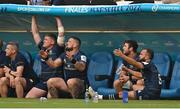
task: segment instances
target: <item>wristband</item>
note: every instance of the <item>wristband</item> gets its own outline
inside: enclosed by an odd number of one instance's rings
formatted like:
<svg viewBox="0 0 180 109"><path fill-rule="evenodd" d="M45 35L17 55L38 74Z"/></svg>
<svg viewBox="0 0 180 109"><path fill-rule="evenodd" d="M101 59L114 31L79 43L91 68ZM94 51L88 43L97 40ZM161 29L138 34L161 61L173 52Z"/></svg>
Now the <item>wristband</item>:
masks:
<svg viewBox="0 0 180 109"><path fill-rule="evenodd" d="M58 36L57 41L59 44L64 44L64 36Z"/></svg>
<svg viewBox="0 0 180 109"><path fill-rule="evenodd" d="M62 26L60 27L58 27L58 32L64 32L64 27Z"/></svg>

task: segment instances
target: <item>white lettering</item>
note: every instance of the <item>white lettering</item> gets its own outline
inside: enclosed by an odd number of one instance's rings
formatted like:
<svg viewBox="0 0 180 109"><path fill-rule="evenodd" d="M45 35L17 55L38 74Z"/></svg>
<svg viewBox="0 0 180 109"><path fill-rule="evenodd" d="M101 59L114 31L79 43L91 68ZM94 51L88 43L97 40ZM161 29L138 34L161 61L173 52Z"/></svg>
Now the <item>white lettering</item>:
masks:
<svg viewBox="0 0 180 109"><path fill-rule="evenodd" d="M17 11L21 12L19 11L28 12L47 12L51 10L48 8L38 8L24 7L19 7L18 6Z"/></svg>
<svg viewBox="0 0 180 109"><path fill-rule="evenodd" d="M87 8L83 8L76 7L72 8L65 8L65 13L87 13L88 11L88 9Z"/></svg>

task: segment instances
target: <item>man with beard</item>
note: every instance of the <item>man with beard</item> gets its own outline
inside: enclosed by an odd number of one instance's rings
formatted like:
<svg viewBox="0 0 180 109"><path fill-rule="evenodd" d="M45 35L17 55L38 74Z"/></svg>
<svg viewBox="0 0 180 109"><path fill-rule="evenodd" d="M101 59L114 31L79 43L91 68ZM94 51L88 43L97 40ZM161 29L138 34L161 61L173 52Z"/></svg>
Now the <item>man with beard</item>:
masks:
<svg viewBox="0 0 180 109"><path fill-rule="evenodd" d="M122 51L118 49L115 49L114 52L116 55L122 58L128 63L140 69L141 69L142 76L144 79L144 86L143 90L131 91L128 92L128 97L132 99L158 99L160 98L161 88L162 81L161 80L160 75L156 67L152 62L151 60L153 59L154 53L152 50L147 48L142 50L139 56L139 62L135 60L134 59L129 57L122 53ZM120 91L119 96L122 97L122 93ZM141 72L139 72L130 72L136 74Z"/></svg>
<svg viewBox="0 0 180 109"><path fill-rule="evenodd" d="M122 69L122 65L120 66L119 67L117 72L116 70L114 85L114 87L117 93L117 95L114 95L115 98L119 97L118 96L118 93L122 91L124 86L129 86L125 88L130 88L128 89L132 90L132 83L133 81L135 85L136 83L136 82L134 78L132 80L132 75L128 75L128 73ZM123 53L128 56L128 57L133 58L137 60L138 59L137 52L138 45L136 41L134 40L125 40L123 44ZM123 66L127 66L125 67L136 70L138 69L133 66L129 64L125 61L123 61ZM91 88L93 87L89 87L89 92L92 98L95 94L95 91ZM106 99L109 97L106 96L100 95L98 96L100 100L101 99L103 98ZM116 54L116 52L113 53Z"/></svg>
<svg viewBox="0 0 180 109"><path fill-rule="evenodd" d="M81 52L80 49L81 42L79 38L75 37L70 37L67 42L65 52L61 55L55 60L53 62L53 60L49 58L46 62L49 66L56 68L56 67L63 66L64 69L65 79L59 78L57 77L49 79L47 83L48 84L49 98L55 98L63 96L58 92L61 92L70 93L73 98L79 98L84 93L85 87L86 78L86 74L87 58L84 53ZM45 56L44 56L44 57L48 58Z"/></svg>
<svg viewBox="0 0 180 109"><path fill-rule="evenodd" d="M127 74L125 70L124 72L121 68L117 68L120 69L117 73L120 75L115 75L114 88L115 88L117 93L121 92L124 84L126 84L130 86L130 89L132 89L132 83L130 82L133 82L133 84L136 84L136 79L132 79L132 75L125 75ZM136 41L134 40L125 40L123 46L123 54L127 56L136 60L138 60L137 51L138 45ZM137 70L139 70L125 61L123 59L123 65L130 69ZM116 55L116 52L113 53Z"/></svg>

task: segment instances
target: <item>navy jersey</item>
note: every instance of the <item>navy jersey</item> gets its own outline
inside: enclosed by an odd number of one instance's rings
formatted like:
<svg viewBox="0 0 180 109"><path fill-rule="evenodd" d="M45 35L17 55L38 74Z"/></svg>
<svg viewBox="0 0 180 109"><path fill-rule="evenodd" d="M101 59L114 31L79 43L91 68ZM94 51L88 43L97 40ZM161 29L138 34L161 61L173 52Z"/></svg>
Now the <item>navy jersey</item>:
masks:
<svg viewBox="0 0 180 109"><path fill-rule="evenodd" d="M47 81L47 80L55 75L59 72L60 73L62 73L63 69L63 67L61 66L57 68L53 68L51 67L47 64L46 63L42 58L41 61L41 72L40 76L43 81ZM58 58L59 55L64 52L64 47L62 46L60 46L56 44L49 50L48 49L49 58L53 58L51 59L54 60L57 58ZM38 45L39 49L41 50L45 50L45 48L43 48L43 42L41 41Z"/></svg>
<svg viewBox="0 0 180 109"><path fill-rule="evenodd" d="M122 61L124 62L122 62L124 66L125 66L130 69L135 71L139 71L139 69L138 69L124 60ZM133 59L137 61L139 60L139 58L137 54Z"/></svg>
<svg viewBox="0 0 180 109"><path fill-rule="evenodd" d="M73 63L67 58L65 53L64 53L59 57L63 62L63 64L65 76L66 77L65 79L67 80L71 78L78 78L84 80L86 80L86 70L85 70L82 72L78 71L75 67ZM87 58L85 54L79 51L79 52L75 54L73 58L78 61L81 61L87 64Z"/></svg>
<svg viewBox="0 0 180 109"><path fill-rule="evenodd" d="M23 66L24 68L22 75L23 74L22 76L25 78L29 78L30 79L32 75L31 72L32 74L32 69L30 65L24 56L19 52L18 52L14 60L10 60L10 62L8 66L10 67L12 71L16 71L17 67L19 66Z"/></svg>
<svg viewBox="0 0 180 109"><path fill-rule="evenodd" d="M141 70L128 63L124 60L123 61L124 66L125 66L130 69L135 71L139 71ZM138 79L132 79L132 75L133 74L129 73L128 74L130 78L130 81L134 84L136 84L137 80ZM137 54L134 58L134 60L138 61L139 59L138 55Z"/></svg>
<svg viewBox="0 0 180 109"><path fill-rule="evenodd" d="M160 74L157 69L155 65L151 62L150 63L144 62L141 63L144 65L144 69L142 69L142 73L144 80L144 84L145 88L160 89L161 87L162 82L161 79Z"/></svg>
<svg viewBox="0 0 180 109"><path fill-rule="evenodd" d="M6 55L5 51L0 50L0 68L3 68L5 64L7 67L8 65L8 60L9 62L8 57L6 57Z"/></svg>

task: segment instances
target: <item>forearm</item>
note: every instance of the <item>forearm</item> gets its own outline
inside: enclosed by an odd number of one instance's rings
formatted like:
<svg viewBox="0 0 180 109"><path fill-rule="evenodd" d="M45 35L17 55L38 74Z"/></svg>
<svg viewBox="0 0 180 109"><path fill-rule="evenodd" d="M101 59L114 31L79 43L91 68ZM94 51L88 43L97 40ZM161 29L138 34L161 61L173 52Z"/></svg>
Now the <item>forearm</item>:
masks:
<svg viewBox="0 0 180 109"><path fill-rule="evenodd" d="M58 34L59 33L64 33L64 27L60 18L61 17L55 17L57 25L58 30ZM63 35L65 34L61 34Z"/></svg>
<svg viewBox="0 0 180 109"><path fill-rule="evenodd" d="M56 21L58 30L58 36L57 41L60 46L64 46L64 28L62 23L60 17L56 17Z"/></svg>
<svg viewBox="0 0 180 109"><path fill-rule="evenodd" d="M12 71L11 69L10 74L11 75L15 77L22 77L22 72Z"/></svg>
<svg viewBox="0 0 180 109"><path fill-rule="evenodd" d="M125 55L122 55L121 57L130 64L136 67L136 68L143 69L143 65L139 62L138 62L132 58L129 57Z"/></svg>
<svg viewBox="0 0 180 109"><path fill-rule="evenodd" d="M134 76L138 78L142 78L142 76L141 72L130 70L132 69L128 69L127 71Z"/></svg>
<svg viewBox="0 0 180 109"><path fill-rule="evenodd" d="M53 58L49 58L46 62L46 64L50 65L49 66L53 68L58 68L56 67L60 66L60 63L56 63L56 62L51 59Z"/></svg>
<svg viewBox="0 0 180 109"><path fill-rule="evenodd" d="M86 67L85 63L81 62L76 62L74 65L77 70L83 72L84 71Z"/></svg>
<svg viewBox="0 0 180 109"><path fill-rule="evenodd" d="M39 29L37 25L36 17L34 16L32 16L32 26L31 24L32 33L34 40L36 44L39 44L40 40L41 40L40 37Z"/></svg>
<svg viewBox="0 0 180 109"><path fill-rule="evenodd" d="M6 74L5 72L5 77L10 78L12 76L8 71Z"/></svg>

